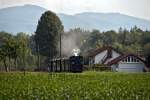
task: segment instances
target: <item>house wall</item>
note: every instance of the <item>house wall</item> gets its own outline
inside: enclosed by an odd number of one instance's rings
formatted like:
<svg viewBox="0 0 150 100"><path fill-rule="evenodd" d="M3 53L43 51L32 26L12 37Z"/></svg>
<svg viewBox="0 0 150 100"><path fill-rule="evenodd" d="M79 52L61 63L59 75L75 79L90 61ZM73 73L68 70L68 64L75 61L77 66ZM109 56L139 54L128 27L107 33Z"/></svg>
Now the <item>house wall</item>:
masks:
<svg viewBox="0 0 150 100"><path fill-rule="evenodd" d="M113 50L112 51L112 58L108 59L105 63L106 64L110 61L120 56L120 55L122 55L117 52Z"/></svg>
<svg viewBox="0 0 150 100"><path fill-rule="evenodd" d="M94 60L94 64L101 64L102 63L102 59L106 56L107 56L107 50L104 51L95 56Z"/></svg>
<svg viewBox="0 0 150 100"><path fill-rule="evenodd" d="M135 56L129 56L125 58L120 61L116 64L113 64L111 67L113 71L124 72L143 72L143 71L145 68L146 67L143 61L142 61L138 58Z"/></svg>
<svg viewBox="0 0 150 100"><path fill-rule="evenodd" d="M115 64L111 66L111 71L116 72L117 70L117 66L119 65Z"/></svg>
<svg viewBox="0 0 150 100"><path fill-rule="evenodd" d="M94 58L89 58L89 66L93 65L94 63Z"/></svg>
<svg viewBox="0 0 150 100"><path fill-rule="evenodd" d="M143 63L119 63L118 70L120 72L143 72L143 70L145 66Z"/></svg>

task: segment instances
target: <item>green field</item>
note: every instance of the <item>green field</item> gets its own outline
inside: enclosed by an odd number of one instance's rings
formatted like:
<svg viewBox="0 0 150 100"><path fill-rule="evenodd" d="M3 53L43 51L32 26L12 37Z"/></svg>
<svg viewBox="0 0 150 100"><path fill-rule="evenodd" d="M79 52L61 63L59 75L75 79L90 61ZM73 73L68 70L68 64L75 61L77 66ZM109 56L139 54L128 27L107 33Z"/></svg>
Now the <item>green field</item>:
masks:
<svg viewBox="0 0 150 100"><path fill-rule="evenodd" d="M0 100L150 100L150 73L140 73L142 74L132 73L129 74L125 73L120 73L100 72L85 72L80 74L66 73L59 73L55 74L47 73L26 73L25 77L22 73L0 73Z"/></svg>

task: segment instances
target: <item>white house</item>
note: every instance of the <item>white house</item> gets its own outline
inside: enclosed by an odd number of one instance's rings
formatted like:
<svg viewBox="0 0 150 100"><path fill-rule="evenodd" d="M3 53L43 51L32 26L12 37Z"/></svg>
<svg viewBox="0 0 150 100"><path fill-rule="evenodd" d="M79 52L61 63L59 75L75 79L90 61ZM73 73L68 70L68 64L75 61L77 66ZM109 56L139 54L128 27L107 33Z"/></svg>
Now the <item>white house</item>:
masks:
<svg viewBox="0 0 150 100"><path fill-rule="evenodd" d="M114 59L109 62L108 63L109 67L110 65L112 69L112 71L125 72L143 72L146 67L144 60L143 60L139 57L133 54L125 54L127 55L123 55L118 57Z"/></svg>
<svg viewBox="0 0 150 100"><path fill-rule="evenodd" d="M116 49L112 47L109 46L107 47L100 48L92 52L90 52L89 57L90 57L90 61L89 63L90 65L97 64L103 64L109 67L111 67L112 71L125 72L143 72L146 67L145 62L145 61L136 55L132 54L124 54L120 52Z"/></svg>
<svg viewBox="0 0 150 100"><path fill-rule="evenodd" d="M112 47L108 46L106 47L100 48L89 53L91 54L89 54L90 60L90 64L106 64L110 61L124 54L120 52L116 49Z"/></svg>

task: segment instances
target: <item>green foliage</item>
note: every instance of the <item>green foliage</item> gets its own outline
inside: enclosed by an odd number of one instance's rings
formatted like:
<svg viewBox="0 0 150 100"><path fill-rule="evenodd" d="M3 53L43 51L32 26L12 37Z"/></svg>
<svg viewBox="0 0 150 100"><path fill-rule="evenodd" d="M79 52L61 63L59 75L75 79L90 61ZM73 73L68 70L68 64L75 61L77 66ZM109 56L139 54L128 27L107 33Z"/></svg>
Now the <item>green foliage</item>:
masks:
<svg viewBox="0 0 150 100"><path fill-rule="evenodd" d="M1 61L5 62L4 63L6 72L8 71L8 67L10 68L11 64L11 58L15 58L14 57L16 54L16 49L17 45L16 47L16 42L11 34L9 37L5 37L2 46L1 44L1 49L0 47L1 51L0 49ZM6 60L8 57L9 65L10 66L7 66L6 61Z"/></svg>
<svg viewBox="0 0 150 100"><path fill-rule="evenodd" d="M90 50L88 49L96 48L102 45L100 44L102 41L101 42L102 38L103 38L98 30L93 30L90 34L86 34L86 36L87 37L83 38L83 43L81 47L81 50L86 51Z"/></svg>
<svg viewBox="0 0 150 100"><path fill-rule="evenodd" d="M3 62L3 65L1 64L0 66L2 70L3 67L2 66L5 66L5 71L14 70L24 69L27 65L26 61L27 62L30 62L27 60L33 58L31 53L31 49L29 47L29 42L30 36L29 36L24 33L19 33L16 35L12 35L8 33L2 32L0 32L0 37L2 41L0 43L1 44L0 47L0 61ZM31 61L33 66L34 63Z"/></svg>
<svg viewBox="0 0 150 100"><path fill-rule="evenodd" d="M42 15L38 23L38 24L35 34L35 38L37 50L39 50L40 54L44 56L51 57L53 57L57 55L58 48L59 34L61 34L63 32L63 28L62 24L60 20L56 14L50 11L47 11L43 14Z"/></svg>
<svg viewBox="0 0 150 100"><path fill-rule="evenodd" d="M117 41L117 33L114 31L108 31L104 33L103 36L103 44L107 45L111 45L115 42Z"/></svg>
<svg viewBox="0 0 150 100"><path fill-rule="evenodd" d="M149 51L145 48L149 48L149 45L146 46L146 44L150 43L150 32L148 31L143 31L135 26L136 27L134 27L130 30L120 28L118 31L118 32L112 30L112 31L101 32L97 30L94 30L84 38L82 39L85 41L81 47L81 50L83 47L83 51L82 52L84 53L92 49L94 49L105 46L111 46L120 50L125 53L136 53L142 55L142 56L146 54Z"/></svg>
<svg viewBox="0 0 150 100"><path fill-rule="evenodd" d="M86 72L81 74L63 73L59 74L45 73L27 73L24 77L22 73L0 73L0 99L3 100L13 99L18 100L136 100L149 100L150 96L149 92L150 88L149 86L150 82L150 74L146 73L142 74L138 74L116 73L110 73L100 72L102 73L94 72Z"/></svg>
<svg viewBox="0 0 150 100"><path fill-rule="evenodd" d="M29 47L28 48L29 42L30 37L24 33L18 33L16 37L15 38L17 39L18 49L18 53L17 51L18 57L20 60L21 58L20 62L23 68L22 68L23 70L26 66L26 61L28 58L28 56L30 56L31 51Z"/></svg>
<svg viewBox="0 0 150 100"><path fill-rule="evenodd" d="M150 42L144 45L144 52L145 56L148 55L150 55Z"/></svg>
<svg viewBox="0 0 150 100"><path fill-rule="evenodd" d="M143 37L142 40L142 44L145 44L150 43L150 31L147 31L143 33L142 36Z"/></svg>
<svg viewBox="0 0 150 100"><path fill-rule="evenodd" d="M18 33L17 35L13 35L10 33L4 32L0 32L0 70L4 71L5 69L6 71L13 70L18 70L22 69L26 67L26 69L34 70L37 65L37 52L36 52L38 44L39 44L40 56L41 60L39 60L39 64L38 65L44 66L46 65L45 61L49 56L54 57L58 55L57 51L59 50L58 45L59 34L63 31L63 27L60 21L57 16L53 13L48 11L44 13L39 21L39 24L36 31L36 35L30 36L24 33ZM139 55L147 57L149 55L150 47L150 31L144 31L140 29L135 26L130 30L123 29L121 28L117 31L112 31L114 30L103 32L98 31L100 30L95 30L91 31L85 30L79 29L81 28L72 29L69 31L62 34L62 52L65 48L69 50L64 50L66 52L63 54L61 55L66 56L65 54L69 54L74 47L77 47L81 49L81 55L86 56L88 51L101 47L106 46L108 45L120 50L124 53L135 53Z"/></svg>

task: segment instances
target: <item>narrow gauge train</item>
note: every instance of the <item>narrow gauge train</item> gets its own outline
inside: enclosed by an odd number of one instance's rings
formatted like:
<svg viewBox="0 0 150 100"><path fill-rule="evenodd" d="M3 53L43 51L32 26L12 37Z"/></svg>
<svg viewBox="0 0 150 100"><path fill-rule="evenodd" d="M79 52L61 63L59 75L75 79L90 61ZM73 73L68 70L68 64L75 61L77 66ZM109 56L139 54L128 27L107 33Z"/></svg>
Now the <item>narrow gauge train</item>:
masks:
<svg viewBox="0 0 150 100"><path fill-rule="evenodd" d="M70 62L70 71L73 72L82 72L83 70L83 56L72 56L69 58Z"/></svg>
<svg viewBox="0 0 150 100"><path fill-rule="evenodd" d="M83 56L71 56L68 58L61 58L49 59L47 62L48 67L46 68L48 68L47 71L52 72L74 72L74 73L78 72L82 72L83 70ZM40 70L42 71L41 68Z"/></svg>

